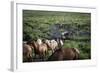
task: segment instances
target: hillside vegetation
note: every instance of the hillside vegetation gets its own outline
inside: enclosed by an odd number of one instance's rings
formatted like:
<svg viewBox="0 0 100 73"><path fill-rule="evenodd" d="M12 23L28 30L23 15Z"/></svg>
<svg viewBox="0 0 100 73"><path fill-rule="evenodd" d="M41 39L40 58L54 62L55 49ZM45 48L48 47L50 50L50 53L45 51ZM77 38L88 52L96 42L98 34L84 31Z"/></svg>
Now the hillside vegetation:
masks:
<svg viewBox="0 0 100 73"><path fill-rule="evenodd" d="M80 52L80 59L90 59L91 57L91 14L89 13L84 13L68 12L64 12L48 11L41 11L27 10L23 10L23 41L28 41L32 39L36 39L38 38L45 39L49 39L55 37L61 37L61 35L60 34L65 31L68 31L69 33L69 34L65 40L64 42L64 46L62 47L67 48L78 48Z"/></svg>

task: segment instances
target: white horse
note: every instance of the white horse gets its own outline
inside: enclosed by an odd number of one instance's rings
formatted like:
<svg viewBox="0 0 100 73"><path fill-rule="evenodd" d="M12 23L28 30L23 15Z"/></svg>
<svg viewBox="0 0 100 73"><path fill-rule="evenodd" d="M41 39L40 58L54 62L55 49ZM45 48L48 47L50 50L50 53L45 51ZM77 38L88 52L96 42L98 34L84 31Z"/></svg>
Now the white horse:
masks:
<svg viewBox="0 0 100 73"><path fill-rule="evenodd" d="M37 39L37 44L40 45L42 44L42 40L41 39Z"/></svg>
<svg viewBox="0 0 100 73"><path fill-rule="evenodd" d="M58 46L58 43L54 40L46 40L45 42L52 51L53 53Z"/></svg>

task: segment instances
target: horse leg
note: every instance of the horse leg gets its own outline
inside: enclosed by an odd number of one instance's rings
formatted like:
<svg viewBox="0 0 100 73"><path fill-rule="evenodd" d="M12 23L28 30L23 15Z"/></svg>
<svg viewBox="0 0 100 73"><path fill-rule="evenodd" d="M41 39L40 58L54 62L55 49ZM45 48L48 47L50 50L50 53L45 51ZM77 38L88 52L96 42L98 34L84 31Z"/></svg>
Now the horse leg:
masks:
<svg viewBox="0 0 100 73"><path fill-rule="evenodd" d="M49 52L47 50L46 49L45 54L45 61L48 57Z"/></svg>
<svg viewBox="0 0 100 73"><path fill-rule="evenodd" d="M52 49L52 55L54 53L54 49Z"/></svg>
<svg viewBox="0 0 100 73"><path fill-rule="evenodd" d="M31 62L32 62L32 53L30 51L28 54L28 61Z"/></svg>

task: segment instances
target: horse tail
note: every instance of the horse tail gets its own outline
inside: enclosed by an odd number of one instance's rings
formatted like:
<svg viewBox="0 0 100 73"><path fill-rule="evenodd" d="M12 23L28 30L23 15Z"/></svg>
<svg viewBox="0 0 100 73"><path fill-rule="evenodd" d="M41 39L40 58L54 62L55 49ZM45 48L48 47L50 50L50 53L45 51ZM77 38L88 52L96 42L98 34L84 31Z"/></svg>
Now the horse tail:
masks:
<svg viewBox="0 0 100 73"><path fill-rule="evenodd" d="M80 52L77 48L73 48L75 51L76 52L79 54L80 54Z"/></svg>

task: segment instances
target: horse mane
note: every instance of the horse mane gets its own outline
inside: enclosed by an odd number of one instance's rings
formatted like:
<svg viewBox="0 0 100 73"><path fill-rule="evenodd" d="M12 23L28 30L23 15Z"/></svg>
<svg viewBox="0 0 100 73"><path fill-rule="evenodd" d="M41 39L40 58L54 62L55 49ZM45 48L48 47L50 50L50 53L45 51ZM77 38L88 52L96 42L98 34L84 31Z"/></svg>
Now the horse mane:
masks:
<svg viewBox="0 0 100 73"><path fill-rule="evenodd" d="M34 48L37 48L37 44L36 41L33 41L32 43Z"/></svg>
<svg viewBox="0 0 100 73"><path fill-rule="evenodd" d="M46 42L45 44L46 44L48 48L51 48L50 45L49 46Z"/></svg>

